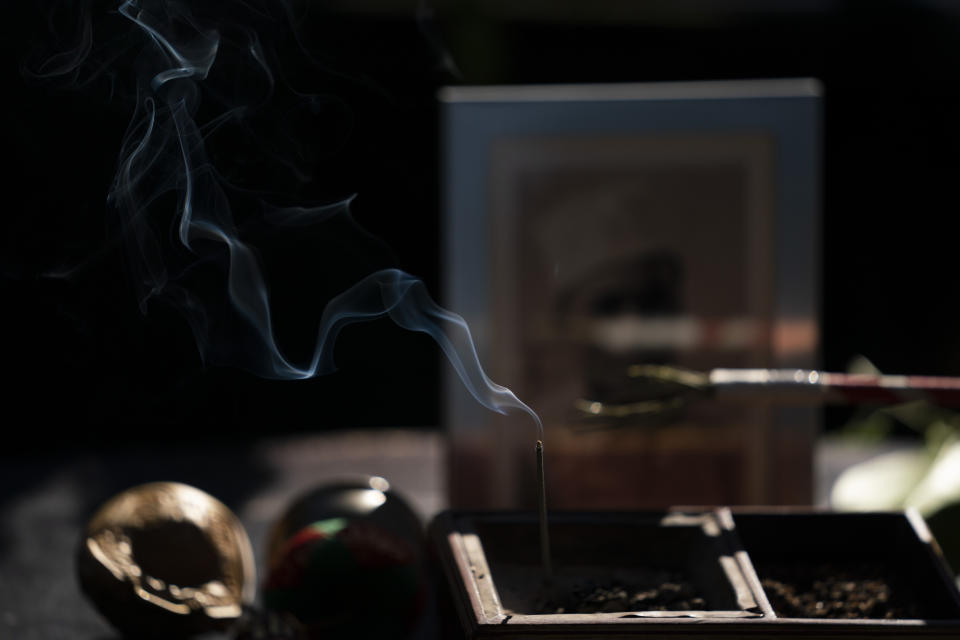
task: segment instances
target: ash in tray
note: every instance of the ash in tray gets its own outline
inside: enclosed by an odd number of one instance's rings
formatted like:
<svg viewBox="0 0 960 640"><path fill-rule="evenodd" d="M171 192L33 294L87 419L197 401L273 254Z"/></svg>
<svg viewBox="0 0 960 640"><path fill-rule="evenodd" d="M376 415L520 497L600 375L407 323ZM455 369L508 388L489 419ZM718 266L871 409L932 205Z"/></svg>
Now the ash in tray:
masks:
<svg viewBox="0 0 960 640"><path fill-rule="evenodd" d="M782 617L815 618L865 618L876 619L921 618L925 617L917 603L911 600L909 587L886 567L875 564L828 564L800 565L771 563L757 567L763 586L776 613Z"/></svg>
<svg viewBox="0 0 960 640"><path fill-rule="evenodd" d="M640 567L612 570L608 567L582 567L572 566L556 572L551 589L544 589L539 567L506 567L496 569L496 586L506 613L525 614L601 613L652 611L692 611L708 609L707 603L693 584L677 571Z"/></svg>

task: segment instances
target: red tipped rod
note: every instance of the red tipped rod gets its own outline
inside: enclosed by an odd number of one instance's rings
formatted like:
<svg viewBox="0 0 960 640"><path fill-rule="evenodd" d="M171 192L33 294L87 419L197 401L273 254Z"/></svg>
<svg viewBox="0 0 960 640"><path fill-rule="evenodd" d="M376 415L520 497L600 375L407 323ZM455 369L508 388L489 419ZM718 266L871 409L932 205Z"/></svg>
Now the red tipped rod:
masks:
<svg viewBox="0 0 960 640"><path fill-rule="evenodd" d="M581 399L575 405L585 416L612 419L662 416L682 409L691 402L705 397L762 404L773 404L789 406L815 406L827 404L863 404L890 405L922 400L942 407L960 407L960 377L947 377L833 373L804 369L715 369L707 373L660 365L635 365L628 368L627 376L633 379L636 400L624 403L610 403Z"/></svg>
<svg viewBox="0 0 960 640"><path fill-rule="evenodd" d="M960 408L960 378L948 377L829 373L812 370L730 369L715 369L708 373L707 391L719 398L733 398L738 396L758 400L765 398L776 399L789 404L895 404L912 401L924 400L936 405Z"/></svg>

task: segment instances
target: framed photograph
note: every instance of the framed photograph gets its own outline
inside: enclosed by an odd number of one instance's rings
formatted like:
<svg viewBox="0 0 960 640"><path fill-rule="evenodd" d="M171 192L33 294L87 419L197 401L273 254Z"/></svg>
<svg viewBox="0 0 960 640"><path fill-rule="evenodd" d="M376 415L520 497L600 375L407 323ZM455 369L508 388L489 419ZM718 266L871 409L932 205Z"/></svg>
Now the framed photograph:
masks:
<svg viewBox="0 0 960 640"><path fill-rule="evenodd" d="M667 364L685 368L815 366L818 345L819 85L810 79L768 81L611 85L455 88L441 93L443 111L446 305L468 319L489 374L537 411L544 423L552 506L627 508L684 504L807 503L812 495L812 448L816 427L813 411L695 403L678 415L626 415L613 421L596 422L585 406L633 406L649 392L626 372L634 364ZM529 471L536 431L529 417L489 415L451 382L445 390L445 420L450 438L450 501L457 506L522 506L530 499L533 478Z"/></svg>

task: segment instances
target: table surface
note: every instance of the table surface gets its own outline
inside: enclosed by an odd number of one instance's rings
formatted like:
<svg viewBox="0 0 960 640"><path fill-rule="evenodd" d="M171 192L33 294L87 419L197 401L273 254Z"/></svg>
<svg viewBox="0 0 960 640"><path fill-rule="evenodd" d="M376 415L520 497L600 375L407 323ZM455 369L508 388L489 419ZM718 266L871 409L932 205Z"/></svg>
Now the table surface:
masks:
<svg viewBox="0 0 960 640"><path fill-rule="evenodd" d="M107 498L131 486L157 480L179 481L204 489L231 507L241 519L254 545L258 568L262 568L267 528L296 495L326 482L367 474L384 476L426 521L446 506L444 438L437 430L368 430L321 433L316 435L266 439L241 445L194 445L131 446L94 451L12 457L0 454L0 637L27 640L115 640L118 636L83 598L74 575L74 554L84 522ZM816 457L817 502L824 505L830 485L843 468L878 453L881 449L828 440L818 445ZM419 638L431 638L429 626L418 631Z"/></svg>

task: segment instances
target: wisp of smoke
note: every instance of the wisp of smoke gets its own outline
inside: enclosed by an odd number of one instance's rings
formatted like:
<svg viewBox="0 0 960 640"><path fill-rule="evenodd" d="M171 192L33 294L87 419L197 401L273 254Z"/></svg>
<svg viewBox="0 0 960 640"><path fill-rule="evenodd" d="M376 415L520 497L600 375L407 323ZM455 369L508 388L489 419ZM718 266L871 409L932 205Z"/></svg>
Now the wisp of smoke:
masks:
<svg viewBox="0 0 960 640"><path fill-rule="evenodd" d="M403 328L428 334L436 341L466 387L478 402L489 409L505 414L511 409L518 409L526 412L536 421L539 436L542 440L542 424L536 413L514 395L512 391L493 382L482 369L468 325L462 317L437 305L430 297L422 281L397 269L387 269L371 274L329 302L323 313L315 358L308 371L310 375L334 371L332 344L343 327L356 322L387 316Z"/></svg>
<svg viewBox="0 0 960 640"><path fill-rule="evenodd" d="M232 212L228 190L232 187L216 168L207 151L207 139L222 126L244 122L266 110L276 89L278 75L271 65L258 25L292 22L290 10L282 1L255 0L203 3L168 0L125 0L115 9L140 39L135 109L120 151L119 165L107 199L119 215L130 262L136 274L141 310L145 313L152 298L174 303L190 324L202 356L209 363L240 366L260 376L276 379L303 379L334 371L333 345L340 331L349 324L388 316L402 328L431 335L472 395L484 406L501 414L517 408L533 416L542 438L542 425L535 413L507 388L495 384L483 371L469 328L461 316L437 306L420 280L397 269L379 270L326 303L310 363L298 366L283 354L275 337L267 285L255 248L244 238ZM280 227L301 227L320 223L348 212L351 198L318 206L282 207L261 202L264 221ZM249 67L260 80L261 92L238 101L212 89L208 82L225 50L234 56L222 73ZM85 59L93 49L89 10L81 11L81 35L77 45L38 68L37 76L63 75L75 79ZM222 296L192 285L189 275L202 267L215 272L230 304L225 308L213 302ZM201 96L226 106L200 124ZM310 172L276 154L300 181L311 180ZM310 105L322 99L292 92ZM173 204L176 212L172 218L162 215ZM243 84L242 78L233 78L233 85Z"/></svg>

